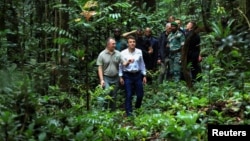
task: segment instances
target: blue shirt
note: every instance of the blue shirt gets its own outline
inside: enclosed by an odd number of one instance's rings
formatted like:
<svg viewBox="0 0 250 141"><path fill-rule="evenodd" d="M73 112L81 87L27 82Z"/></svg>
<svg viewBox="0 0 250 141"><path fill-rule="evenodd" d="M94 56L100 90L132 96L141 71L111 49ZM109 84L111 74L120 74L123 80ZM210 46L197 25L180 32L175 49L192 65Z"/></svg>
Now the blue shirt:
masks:
<svg viewBox="0 0 250 141"><path fill-rule="evenodd" d="M130 52L128 51L130 50L126 49L121 52L121 63L119 69L119 76L123 76L123 72L136 72L140 71L143 75L146 75L146 71L145 64L143 59L142 52L140 49L135 48L134 52ZM123 64L123 63L128 61L130 59L134 59L134 62L129 64L128 66L121 65Z"/></svg>
<svg viewBox="0 0 250 141"><path fill-rule="evenodd" d="M116 39L116 48L118 51L122 51L122 50L127 48L127 44L125 40L123 39Z"/></svg>

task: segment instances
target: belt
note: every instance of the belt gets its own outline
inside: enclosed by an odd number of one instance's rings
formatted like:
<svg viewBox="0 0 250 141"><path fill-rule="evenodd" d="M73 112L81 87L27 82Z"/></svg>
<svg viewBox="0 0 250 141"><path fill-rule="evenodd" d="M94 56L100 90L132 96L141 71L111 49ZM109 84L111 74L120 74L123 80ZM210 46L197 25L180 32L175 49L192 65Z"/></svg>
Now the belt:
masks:
<svg viewBox="0 0 250 141"><path fill-rule="evenodd" d="M133 71L129 72L127 71L122 72L125 74L129 74L133 75L138 74L141 72L139 71Z"/></svg>
<svg viewBox="0 0 250 141"><path fill-rule="evenodd" d="M119 77L117 76L119 75L110 76L104 75L104 77L113 78Z"/></svg>

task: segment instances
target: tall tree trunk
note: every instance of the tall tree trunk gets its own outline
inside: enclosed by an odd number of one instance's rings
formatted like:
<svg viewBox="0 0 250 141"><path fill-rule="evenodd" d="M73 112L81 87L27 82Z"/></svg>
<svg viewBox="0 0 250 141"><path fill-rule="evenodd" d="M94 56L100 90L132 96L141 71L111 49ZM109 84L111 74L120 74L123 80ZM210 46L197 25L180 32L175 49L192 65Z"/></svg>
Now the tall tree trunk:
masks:
<svg viewBox="0 0 250 141"><path fill-rule="evenodd" d="M63 50L60 51L62 51L60 60L61 60L60 64L61 68L60 73L61 76L59 82L60 88L64 91L69 91L69 75L68 71L69 59L67 55L69 51L69 48L65 45L59 45L59 48ZM59 11L59 25L60 29L64 29L62 30L68 31L68 25L69 17L69 13L65 11ZM68 6L69 4L69 0L61 0L61 3L64 5Z"/></svg>
<svg viewBox="0 0 250 141"><path fill-rule="evenodd" d="M181 61L182 65L181 63L182 67L182 72L187 85L189 88L192 88L192 80L190 75L191 71L189 67L188 69L188 64L187 60L188 52L190 45L190 37L186 39L184 46L182 49ZM191 34L193 34L192 32Z"/></svg>
<svg viewBox="0 0 250 141"><path fill-rule="evenodd" d="M210 32L211 30L208 22L210 18L211 14L210 16L210 12L212 1L213 0L201 0L200 3L202 11L202 18L204 26L205 31Z"/></svg>
<svg viewBox="0 0 250 141"><path fill-rule="evenodd" d="M22 62L23 55L22 52L21 46L19 42L19 38L18 29L19 22L18 20L19 18L17 17L18 13L16 11L12 2L13 1L7 1L6 6L8 7L6 8L7 12L6 11L5 16L8 17L3 19L7 20L9 20L4 23L6 23L5 27L8 29L10 29L11 33L9 33L6 35L8 43L9 44L8 47L7 51L8 59L10 62L15 63L19 66L21 66Z"/></svg>
<svg viewBox="0 0 250 141"><path fill-rule="evenodd" d="M1 18L0 23L0 31L4 30L5 28L5 18L6 12L5 14L6 10L6 0L5 0L1 2L0 3L0 12L1 10L0 15L0 20Z"/></svg>
<svg viewBox="0 0 250 141"><path fill-rule="evenodd" d="M36 26L41 27L42 27L45 22L48 21L47 11L47 5L48 5L47 1L34 1L35 5L35 10L36 10L34 14L34 23L36 23ZM45 32L42 32L42 30L36 30L35 32L35 36L39 41L39 42L38 46L39 50L37 50L36 54L35 54L37 58L37 62L44 62L46 61L45 56L46 56L44 52L43 54L41 51L46 49L47 45L47 36Z"/></svg>
<svg viewBox="0 0 250 141"><path fill-rule="evenodd" d="M246 15L248 19L249 21L250 19L250 1L248 0L246 2L246 9L245 13L246 11Z"/></svg>
<svg viewBox="0 0 250 141"><path fill-rule="evenodd" d="M43 25L47 20L48 22L48 16L46 16L47 12L48 11L46 6L48 5L47 1L33 1L32 4L33 4L33 8L35 11L31 14L30 21L30 27L33 33L31 33L31 36L35 38L39 41L38 44L37 48L34 50L31 56L32 58L36 58L36 59L38 63L42 63L46 62L46 57L47 52L45 51L47 46L47 34L41 30L36 28L37 27L43 27ZM43 95L47 94L48 90L48 86L49 84L42 78L39 75L35 75L33 76L35 81L33 83L35 89L38 93Z"/></svg>
<svg viewBox="0 0 250 141"><path fill-rule="evenodd" d="M144 1L146 4L146 8L149 9L150 7L150 12L152 12L156 10L156 0L144 0Z"/></svg>

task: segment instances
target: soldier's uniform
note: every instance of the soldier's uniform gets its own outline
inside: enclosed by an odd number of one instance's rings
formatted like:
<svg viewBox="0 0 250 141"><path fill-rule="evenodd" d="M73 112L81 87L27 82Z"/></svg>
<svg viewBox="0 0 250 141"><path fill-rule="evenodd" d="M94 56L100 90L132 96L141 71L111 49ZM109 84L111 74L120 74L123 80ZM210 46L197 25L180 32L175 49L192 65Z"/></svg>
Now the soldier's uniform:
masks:
<svg viewBox="0 0 250 141"><path fill-rule="evenodd" d="M185 37L183 33L178 30L175 32L171 32L168 37L169 41L170 52L169 55L170 71L170 75L174 77L172 78L176 81L178 81L180 80L181 68L181 48L184 44L185 40ZM171 22L171 26L178 26L177 23L173 22L172 24Z"/></svg>

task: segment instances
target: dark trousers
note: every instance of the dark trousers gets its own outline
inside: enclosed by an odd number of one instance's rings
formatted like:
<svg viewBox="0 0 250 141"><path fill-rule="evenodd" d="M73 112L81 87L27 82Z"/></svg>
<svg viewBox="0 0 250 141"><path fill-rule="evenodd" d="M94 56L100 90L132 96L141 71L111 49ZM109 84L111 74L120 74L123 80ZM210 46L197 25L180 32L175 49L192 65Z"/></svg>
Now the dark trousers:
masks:
<svg viewBox="0 0 250 141"><path fill-rule="evenodd" d="M125 84L125 90L126 94L125 103L125 107L127 116L129 116L131 115L133 111L132 106L132 98L134 91L133 93L134 89L136 94L136 99L135 108L140 108L143 98L144 94L142 80L142 76L141 72L133 73L125 72L123 73L123 77Z"/></svg>
<svg viewBox="0 0 250 141"><path fill-rule="evenodd" d="M191 69L192 81L194 82L202 80L201 79L201 77L197 78L197 76L200 72L201 74L201 67L198 61L197 60L193 60L189 62L191 62Z"/></svg>

